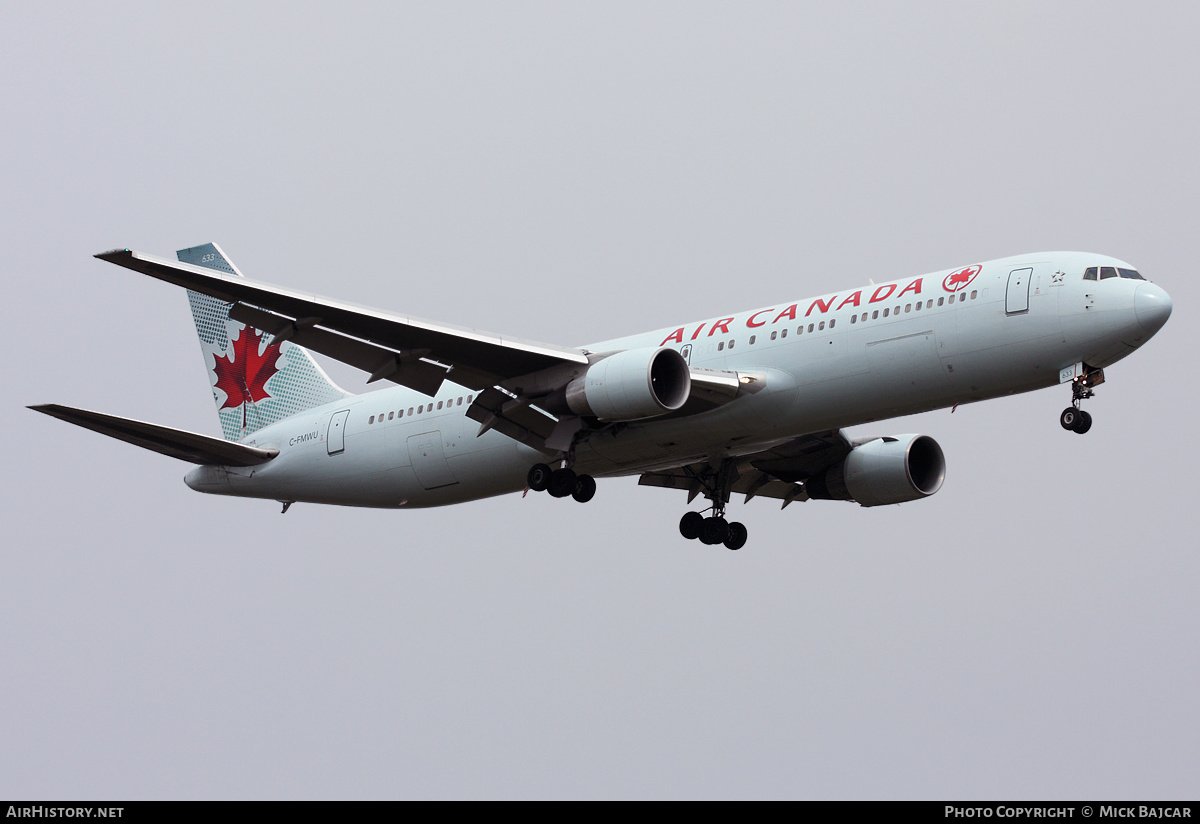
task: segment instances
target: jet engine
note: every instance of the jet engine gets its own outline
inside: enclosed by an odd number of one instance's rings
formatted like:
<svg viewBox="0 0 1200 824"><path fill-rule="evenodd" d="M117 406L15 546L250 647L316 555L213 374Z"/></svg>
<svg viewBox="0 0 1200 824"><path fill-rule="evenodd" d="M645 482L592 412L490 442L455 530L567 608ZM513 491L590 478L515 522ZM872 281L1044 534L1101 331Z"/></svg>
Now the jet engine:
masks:
<svg viewBox="0 0 1200 824"><path fill-rule="evenodd" d="M853 448L844 460L806 481L805 489L811 499L846 500L856 501L863 506L872 506L901 503L930 496L939 490L945 477L944 455L938 443L929 436L911 434L899 436L876 438Z"/></svg>
<svg viewBox="0 0 1200 824"><path fill-rule="evenodd" d="M689 367L679 351L667 348L644 348L623 351L592 364L584 375L568 384L565 391L567 405L575 415L590 416L609 421L632 421L661 415L681 408L689 398L691 387Z"/></svg>

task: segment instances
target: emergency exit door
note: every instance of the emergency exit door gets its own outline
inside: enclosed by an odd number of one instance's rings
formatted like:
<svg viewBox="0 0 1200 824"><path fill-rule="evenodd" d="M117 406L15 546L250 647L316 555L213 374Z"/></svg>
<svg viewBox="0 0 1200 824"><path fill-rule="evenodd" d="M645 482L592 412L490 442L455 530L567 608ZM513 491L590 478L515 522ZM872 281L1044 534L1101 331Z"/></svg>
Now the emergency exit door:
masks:
<svg viewBox="0 0 1200 824"><path fill-rule="evenodd" d="M1014 314L1028 312L1029 306L1029 294L1033 273L1033 268L1029 267L1014 270L1010 272L1006 295L1006 314Z"/></svg>
<svg viewBox="0 0 1200 824"><path fill-rule="evenodd" d="M345 426L350 410L343 410L334 413L330 421L326 437L328 454L332 455L342 453L345 447Z"/></svg>

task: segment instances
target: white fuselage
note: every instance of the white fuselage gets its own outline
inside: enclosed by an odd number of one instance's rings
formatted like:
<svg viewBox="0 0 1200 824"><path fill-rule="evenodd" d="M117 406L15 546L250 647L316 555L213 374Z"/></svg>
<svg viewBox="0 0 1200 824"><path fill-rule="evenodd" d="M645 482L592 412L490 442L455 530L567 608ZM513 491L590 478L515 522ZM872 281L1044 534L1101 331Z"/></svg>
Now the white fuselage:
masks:
<svg viewBox="0 0 1200 824"><path fill-rule="evenodd" d="M575 469L597 476L629 475L700 460L754 453L802 435L1057 385L1062 371L1082 362L1101 369L1136 350L1164 323L1171 306L1165 292L1147 281L1122 278L1082 280L1086 266L1129 266L1114 259L1086 253L1042 253L992 261L982 265L882 283L585 346L596 353L666 345L680 351L693 367L749 372L765 378L765 389L704 413L614 425L592 434L575 449ZM255 468L198 467L186 476L189 486L205 492L274 499L378 507L437 506L522 490L528 469L546 455L493 430L476 437L481 425L464 415L476 393L447 381L434 399L403 387L388 388L319 407L255 432L245 443L280 450L276 459Z"/></svg>

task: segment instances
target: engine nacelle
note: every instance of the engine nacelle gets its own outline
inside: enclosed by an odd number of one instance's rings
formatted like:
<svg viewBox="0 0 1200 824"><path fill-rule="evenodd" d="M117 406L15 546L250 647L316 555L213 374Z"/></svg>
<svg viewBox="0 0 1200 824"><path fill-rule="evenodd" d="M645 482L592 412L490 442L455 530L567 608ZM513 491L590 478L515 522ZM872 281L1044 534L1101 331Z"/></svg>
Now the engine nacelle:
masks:
<svg viewBox="0 0 1200 824"><path fill-rule="evenodd" d="M843 461L805 482L805 489L811 499L850 500L869 506L903 503L932 495L940 489L945 476L944 454L936 441L928 436L911 434L876 439L853 448Z"/></svg>
<svg viewBox="0 0 1200 824"><path fill-rule="evenodd" d="M632 421L661 415L681 408L689 398L691 387L690 369L678 350L666 348L645 348L620 352L591 365L583 376L572 381L566 388L566 402L572 413L583 416L592 416L609 421Z"/></svg>

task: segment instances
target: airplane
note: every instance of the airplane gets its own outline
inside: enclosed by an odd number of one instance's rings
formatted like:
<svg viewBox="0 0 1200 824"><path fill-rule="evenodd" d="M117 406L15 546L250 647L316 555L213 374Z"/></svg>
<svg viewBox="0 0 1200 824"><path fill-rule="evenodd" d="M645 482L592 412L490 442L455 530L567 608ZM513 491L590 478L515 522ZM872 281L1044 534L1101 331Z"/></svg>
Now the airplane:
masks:
<svg viewBox="0 0 1200 824"><path fill-rule="evenodd" d="M678 528L683 537L737 551L747 542L748 529L725 515L733 494L781 501L842 500L872 507L923 499L939 491L945 476L945 455L936 440L922 433L851 439L846 427L1066 384L1072 401L1059 417L1062 428L1083 435L1093 423L1082 404L1105 379L1104 369L1138 349L1164 325L1173 310L1170 296L1124 261L1088 252L1049 252L1010 257L671 326L637 335L575 347L541 344L367 308L246 279L215 243L180 250L175 261L123 248L95 257L186 289L224 437L218 438L52 403L28 408L195 465L183 480L200 493L278 500L285 511L295 502L390 508L443 506L526 490L587 503L596 493L596 477L638 476L641 485L686 491L688 506L701 494L709 506L684 513ZM350 365L394 386L356 395L337 387L311 356L312 351Z"/></svg>

